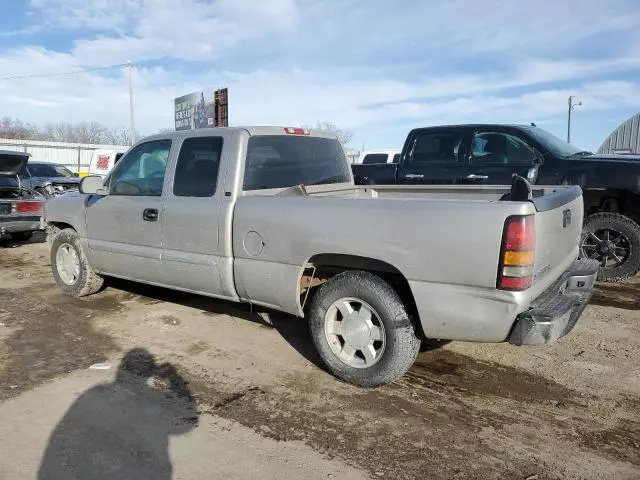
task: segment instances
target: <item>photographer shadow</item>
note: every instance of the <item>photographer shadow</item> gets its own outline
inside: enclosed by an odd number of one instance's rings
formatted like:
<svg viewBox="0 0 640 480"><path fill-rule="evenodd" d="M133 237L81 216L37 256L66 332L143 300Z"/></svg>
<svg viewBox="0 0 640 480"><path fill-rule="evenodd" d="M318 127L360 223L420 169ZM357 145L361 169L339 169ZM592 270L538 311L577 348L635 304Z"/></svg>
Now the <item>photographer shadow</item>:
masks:
<svg viewBox="0 0 640 480"><path fill-rule="evenodd" d="M187 383L168 362L157 366L153 356L146 349L136 348L126 353L121 362L113 382L95 386L82 394L69 409L53 431L39 468L38 479L88 478L95 479L171 479L172 467L169 454L169 436L185 434L198 426L198 415L195 402Z"/></svg>

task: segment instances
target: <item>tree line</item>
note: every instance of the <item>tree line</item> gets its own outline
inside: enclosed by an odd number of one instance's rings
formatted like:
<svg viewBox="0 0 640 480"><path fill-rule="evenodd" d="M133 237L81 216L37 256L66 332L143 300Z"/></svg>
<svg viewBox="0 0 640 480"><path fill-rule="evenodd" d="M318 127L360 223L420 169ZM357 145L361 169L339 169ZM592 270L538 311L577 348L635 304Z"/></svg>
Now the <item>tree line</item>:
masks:
<svg viewBox="0 0 640 480"><path fill-rule="evenodd" d="M75 123L63 122L49 123L42 126L9 117L5 117L0 120L0 138L23 140L35 140L74 143L99 144L122 145L131 145L132 139L130 130L124 127L112 128L97 122L83 122Z"/></svg>
<svg viewBox="0 0 640 480"><path fill-rule="evenodd" d="M22 140L32 140L77 143L115 145L129 145L133 143L130 129L124 127L112 128L97 122L83 122L75 123L63 122L49 123L42 126L9 117L5 117L0 120L0 138ZM353 132L339 128L332 122L325 121L312 125L304 125L303 128L335 134L344 145L348 144L353 137ZM173 128L163 128L156 133L173 132ZM138 133L137 138L141 138Z"/></svg>

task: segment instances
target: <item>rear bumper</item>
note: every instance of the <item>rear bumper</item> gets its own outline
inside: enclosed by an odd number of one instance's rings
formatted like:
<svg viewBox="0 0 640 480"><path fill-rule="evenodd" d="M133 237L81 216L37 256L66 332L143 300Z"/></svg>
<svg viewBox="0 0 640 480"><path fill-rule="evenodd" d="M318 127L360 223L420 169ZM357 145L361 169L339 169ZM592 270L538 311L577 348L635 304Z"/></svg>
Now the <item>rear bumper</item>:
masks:
<svg viewBox="0 0 640 480"><path fill-rule="evenodd" d="M509 338L509 342L515 345L542 345L551 343L570 332L573 328L592 296L599 265L596 261L584 259L574 261L560 278L532 302L530 309L518 315Z"/></svg>
<svg viewBox="0 0 640 480"><path fill-rule="evenodd" d="M0 217L0 236L5 234L42 230L45 228L43 217L39 216L11 217L2 216L4 217Z"/></svg>

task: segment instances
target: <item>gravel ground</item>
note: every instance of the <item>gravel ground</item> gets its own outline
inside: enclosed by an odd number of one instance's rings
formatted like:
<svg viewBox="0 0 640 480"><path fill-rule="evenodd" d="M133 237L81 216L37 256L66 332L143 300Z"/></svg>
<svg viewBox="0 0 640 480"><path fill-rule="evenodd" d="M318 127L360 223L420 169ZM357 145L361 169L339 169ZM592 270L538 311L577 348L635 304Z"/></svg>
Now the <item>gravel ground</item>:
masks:
<svg viewBox="0 0 640 480"><path fill-rule="evenodd" d="M279 313L254 311L239 305L113 280L103 292L80 300L59 294L51 278L47 245L38 237L28 245L0 245L0 434L13 439L0 458L0 478L29 478L48 469L59 450L69 459L99 458L101 462L83 465L90 469L123 458L123 442L135 451L140 470L120 471L120 478L163 478L160 471L176 478L503 478L595 478L640 478L640 279L623 284L599 284L596 295L573 332L551 347L522 348L506 344L430 343L407 375L394 384L367 391L341 383L325 372L315 354L304 322ZM134 352L147 352L160 367L141 385L120 374ZM109 419L109 440L94 445L68 441L69 432L87 431L82 440L104 430L104 416ZM98 361L114 365L108 370L87 369ZM168 418L168 429L158 433L159 418ZM149 437L165 439L151 444ZM145 413L161 409L151 418Z"/></svg>

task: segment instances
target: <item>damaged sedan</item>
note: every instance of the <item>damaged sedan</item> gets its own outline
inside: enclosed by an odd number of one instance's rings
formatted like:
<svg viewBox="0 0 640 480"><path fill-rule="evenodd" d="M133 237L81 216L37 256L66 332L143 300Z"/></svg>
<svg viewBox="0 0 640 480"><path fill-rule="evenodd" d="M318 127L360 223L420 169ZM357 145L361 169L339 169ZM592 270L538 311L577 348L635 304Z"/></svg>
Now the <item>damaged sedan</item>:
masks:
<svg viewBox="0 0 640 480"><path fill-rule="evenodd" d="M15 241L27 241L35 231L44 229L43 215L46 198L39 193L24 186L18 174L25 168L30 155L28 153L9 151L0 151L0 238L8 236Z"/></svg>

